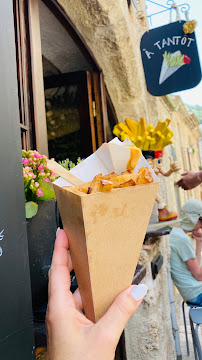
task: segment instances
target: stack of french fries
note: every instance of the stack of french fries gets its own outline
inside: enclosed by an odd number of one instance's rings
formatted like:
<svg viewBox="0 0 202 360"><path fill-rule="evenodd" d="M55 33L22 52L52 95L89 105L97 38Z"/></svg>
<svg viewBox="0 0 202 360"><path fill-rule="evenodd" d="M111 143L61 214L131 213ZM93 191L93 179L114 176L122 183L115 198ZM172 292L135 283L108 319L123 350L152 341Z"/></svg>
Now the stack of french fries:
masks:
<svg viewBox="0 0 202 360"><path fill-rule="evenodd" d="M126 187L130 186L147 184L153 182L153 178L150 170L146 167L142 167L137 174L132 173L131 170L127 170L118 175L114 172L107 175L102 176L101 173L95 176L93 180L87 183L81 185L74 188L72 186L71 191L81 195L82 194L92 194L98 192L108 192L114 189Z"/></svg>
<svg viewBox="0 0 202 360"><path fill-rule="evenodd" d="M154 150L152 151L162 150L166 146L172 143L171 139L174 135L172 131L168 127L171 121L169 118L164 121L159 121L155 128L150 122L147 126L146 119L142 117L138 122L132 119L126 118L125 123L119 123L115 125L113 131L114 135L118 137L122 141L128 139L132 141L136 146L142 150Z"/></svg>

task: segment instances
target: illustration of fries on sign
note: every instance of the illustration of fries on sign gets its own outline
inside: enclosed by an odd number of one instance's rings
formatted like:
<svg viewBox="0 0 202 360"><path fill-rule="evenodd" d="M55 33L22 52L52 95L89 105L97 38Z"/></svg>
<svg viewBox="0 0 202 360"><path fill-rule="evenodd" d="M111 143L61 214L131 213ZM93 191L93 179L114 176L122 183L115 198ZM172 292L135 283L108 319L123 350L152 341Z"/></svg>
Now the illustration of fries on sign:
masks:
<svg viewBox="0 0 202 360"><path fill-rule="evenodd" d="M159 85L160 85L177 71L183 66L189 64L190 64L191 60L187 55L183 55L179 50L173 53L172 53L165 51L163 55L163 60L160 75L159 81Z"/></svg>

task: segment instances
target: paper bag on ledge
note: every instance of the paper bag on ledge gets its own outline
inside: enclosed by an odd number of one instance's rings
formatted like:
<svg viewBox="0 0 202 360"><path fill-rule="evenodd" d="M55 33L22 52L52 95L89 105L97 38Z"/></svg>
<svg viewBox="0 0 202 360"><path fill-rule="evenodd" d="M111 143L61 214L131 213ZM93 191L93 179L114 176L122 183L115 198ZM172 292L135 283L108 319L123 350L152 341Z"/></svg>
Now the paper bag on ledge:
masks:
<svg viewBox="0 0 202 360"><path fill-rule="evenodd" d="M150 168L154 181L148 184L117 189L104 193L100 192L87 195L79 195L69 191L67 187L63 188L59 186L68 185L65 181L61 183L61 178L57 180L54 187L64 229L69 238L71 255L75 273L80 291L86 316L93 322L97 322L107 310L119 293L130 286L136 267L158 188L159 180L143 156L141 156L134 171L136 173L143 166ZM130 156L130 149L124 146L117 138L111 142L103 145L92 155L70 171L86 183L99 173L105 175L114 171L118 174L126 170L127 162Z"/></svg>

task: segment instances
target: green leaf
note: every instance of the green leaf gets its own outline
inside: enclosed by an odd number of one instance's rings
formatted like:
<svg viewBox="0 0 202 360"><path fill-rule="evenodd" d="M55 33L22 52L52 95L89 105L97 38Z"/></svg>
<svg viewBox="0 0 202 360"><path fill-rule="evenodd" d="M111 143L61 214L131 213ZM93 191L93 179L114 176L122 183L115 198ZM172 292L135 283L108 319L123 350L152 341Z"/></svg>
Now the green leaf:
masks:
<svg viewBox="0 0 202 360"><path fill-rule="evenodd" d="M29 218L27 219L31 218L37 214L38 208L38 204L34 202L30 201L25 203L25 208L26 218Z"/></svg>
<svg viewBox="0 0 202 360"><path fill-rule="evenodd" d="M40 187L42 190L44 194L42 197L38 197L37 200L37 201L41 201L45 200L54 199L56 197L55 194L52 183L51 182L47 182L43 180L39 180L38 182L39 182Z"/></svg>

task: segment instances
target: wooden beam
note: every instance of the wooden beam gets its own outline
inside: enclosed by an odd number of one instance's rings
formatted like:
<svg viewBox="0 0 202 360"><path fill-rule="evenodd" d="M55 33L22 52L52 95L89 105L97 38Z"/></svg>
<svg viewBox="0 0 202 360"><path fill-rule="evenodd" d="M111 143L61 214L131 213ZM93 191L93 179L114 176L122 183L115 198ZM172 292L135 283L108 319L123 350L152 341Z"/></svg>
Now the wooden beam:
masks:
<svg viewBox="0 0 202 360"><path fill-rule="evenodd" d="M89 109L90 125L91 129L92 147L94 153L96 150L96 144L95 127L94 123L93 108L92 94L91 77L89 72L87 72L87 83L88 97Z"/></svg>
<svg viewBox="0 0 202 360"><path fill-rule="evenodd" d="M31 62L32 78L33 92L34 114L35 125L36 141L36 149L42 154L48 155L47 125L46 124L45 100L44 91L43 77L42 54L41 43L40 26L39 13L38 0L28 0L29 10L30 37Z"/></svg>
<svg viewBox="0 0 202 360"><path fill-rule="evenodd" d="M102 115L103 119L103 129L104 141L106 142L108 141L107 136L109 124L108 118L107 103L107 99L106 88L105 86L103 73L101 71L100 76L100 80L101 98Z"/></svg>
<svg viewBox="0 0 202 360"><path fill-rule="evenodd" d="M101 100L100 78L100 74L98 72L94 72L93 75L94 93L95 101L96 115L97 133L98 143L98 147L99 147L103 144L104 140L103 125L102 111Z"/></svg>

